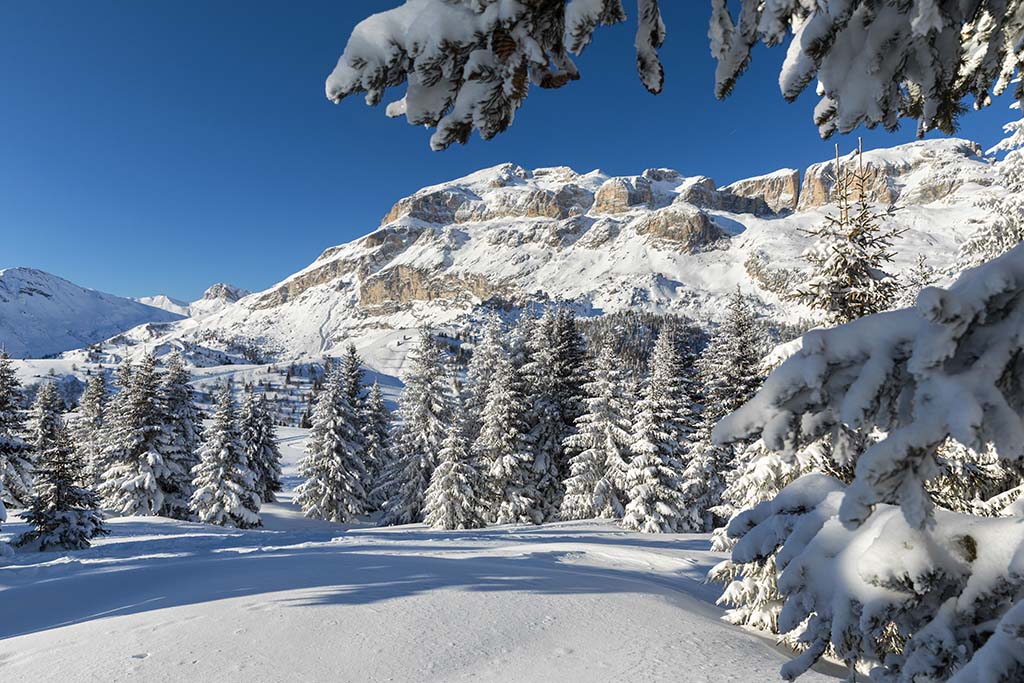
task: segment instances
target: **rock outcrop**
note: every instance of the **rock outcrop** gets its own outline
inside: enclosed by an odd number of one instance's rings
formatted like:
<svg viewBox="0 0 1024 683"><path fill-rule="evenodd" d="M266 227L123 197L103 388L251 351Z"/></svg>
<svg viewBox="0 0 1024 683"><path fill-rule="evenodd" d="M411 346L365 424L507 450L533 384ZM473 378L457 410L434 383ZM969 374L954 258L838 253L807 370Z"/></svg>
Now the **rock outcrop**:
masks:
<svg viewBox="0 0 1024 683"><path fill-rule="evenodd" d="M680 203L676 203L671 206L657 210L638 220L633 226L637 233L672 242L680 246L683 250L691 253L725 236L723 232L712 223L707 213L695 207Z"/></svg>
<svg viewBox="0 0 1024 683"><path fill-rule="evenodd" d="M721 192L752 200L761 200L770 212L775 213L790 212L796 210L800 194L800 171L793 169L785 169L769 174L738 181L722 188Z"/></svg>
<svg viewBox="0 0 1024 683"><path fill-rule="evenodd" d="M599 214L617 214L626 212L636 207L649 207L652 201L652 193L650 180L642 177L626 178L617 177L607 180L596 193L592 211Z"/></svg>

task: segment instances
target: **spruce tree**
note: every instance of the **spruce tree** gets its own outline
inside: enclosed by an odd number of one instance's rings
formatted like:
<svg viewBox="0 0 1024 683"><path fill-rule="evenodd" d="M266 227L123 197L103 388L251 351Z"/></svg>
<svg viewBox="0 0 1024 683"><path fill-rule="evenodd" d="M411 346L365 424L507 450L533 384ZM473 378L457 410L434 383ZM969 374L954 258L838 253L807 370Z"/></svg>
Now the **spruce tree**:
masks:
<svg viewBox="0 0 1024 683"><path fill-rule="evenodd" d="M218 392L213 425L206 435L200 454L200 462L194 468L193 493L191 499L191 509L200 522L243 529L261 527L259 512L261 502L257 490L256 476L250 467L238 428L235 403L230 385L225 384Z"/></svg>
<svg viewBox="0 0 1024 683"><path fill-rule="evenodd" d="M506 352L503 343L504 331L500 321L495 317L489 320L484 326L482 333L473 348L467 368L465 409L469 420L467 424L467 435L471 442L480 434L480 417L483 413L487 398L489 386L493 378L494 370L499 358Z"/></svg>
<svg viewBox="0 0 1024 683"><path fill-rule="evenodd" d="M562 519L587 519L595 517L621 518L626 502L626 486L625 475L629 460L630 427L619 362L609 345L605 345L600 352L590 381L584 386L586 411L576 421L576 433L566 439L565 446L572 454L561 509Z"/></svg>
<svg viewBox="0 0 1024 683"><path fill-rule="evenodd" d="M404 524L421 521L425 493L436 465L440 446L447 434L452 419L449 393L450 379L446 375L443 349L429 333L424 330L412 352L409 372L405 379L405 386L399 399L399 426L392 441L393 457L382 487L387 494L382 523L387 524Z"/></svg>
<svg viewBox="0 0 1024 683"><path fill-rule="evenodd" d="M202 423L195 402L194 391L190 384L190 377L179 352L170 355L167 369L160 382L157 394L157 408L160 414L161 430L156 443L166 466L157 484L164 493L164 500L159 515L179 519L190 519L193 488L193 470L199 462L199 450L202 439Z"/></svg>
<svg viewBox="0 0 1024 683"><path fill-rule="evenodd" d="M239 417L240 435L243 442L250 467L256 476L256 490L262 503L277 502L276 494L282 490L281 475L281 454L276 440L273 420L264 394L258 395L251 389L247 394Z"/></svg>
<svg viewBox="0 0 1024 683"><path fill-rule="evenodd" d="M337 522L348 522L365 513L367 504L366 475L361 454L361 439L358 416L351 403L343 366L335 363L331 368L317 397L312 418L312 427L305 455L299 465L299 473L306 479L296 490L295 502L300 506L307 517Z"/></svg>
<svg viewBox="0 0 1024 683"><path fill-rule="evenodd" d="M367 477L369 484L368 511L380 510L385 501L380 485L390 464L390 445L391 415L385 403L382 391L378 382L374 382L367 397L362 418L362 432L365 449L365 457Z"/></svg>
<svg viewBox="0 0 1024 683"><path fill-rule="evenodd" d="M107 415L107 390L105 378L101 371L90 376L79 403L79 416L71 428L77 455L82 464L83 479L82 484L90 489L98 486L101 480L102 470L98 470L104 445L104 432Z"/></svg>
<svg viewBox="0 0 1024 683"><path fill-rule="evenodd" d="M465 432L466 417L464 411L460 411L461 416L456 420L442 444L438 455L439 463L432 474L425 496L424 522L433 529L457 530L481 528L486 525L481 503L483 481L476 466L476 460L470 452L470 445Z"/></svg>
<svg viewBox="0 0 1024 683"><path fill-rule="evenodd" d="M837 148L835 167L835 180L832 190L836 213L828 215L823 224L805 232L816 240L816 244L802 255L812 268L811 276L792 293L791 298L823 313L827 321L833 325L844 324L865 315L890 310L899 292L898 281L883 269L893 258L892 244L904 231L885 224L892 214L892 208L885 212L878 212L869 204L867 187L870 177L864 169L862 155L858 153L858 163L855 168L841 167Z"/></svg>
<svg viewBox="0 0 1024 683"><path fill-rule="evenodd" d="M724 416L740 407L753 396L763 379L760 363L767 346L763 331L742 293L738 289L729 299L726 317L697 362L704 395L704 405L701 424L688 442L681 488L684 498L681 528L690 531L709 531L723 520L712 511L722 503L722 494L728 483L726 475L736 467L734 446L712 443L711 433L716 423Z"/></svg>
<svg viewBox="0 0 1024 683"><path fill-rule="evenodd" d="M24 429L21 406L21 384L6 352L0 349L0 499L15 507L23 507L31 501L33 464L30 448L21 435Z"/></svg>
<svg viewBox="0 0 1024 683"><path fill-rule="evenodd" d="M176 474L168 465L161 451L161 439L163 432L163 419L158 397L158 380L155 368L155 357L148 353L137 366L119 373L119 382L128 381L114 403L114 409L107 433L107 445L102 455L107 466L99 490L105 506L120 515L159 515L163 511L167 492L162 486Z"/></svg>
<svg viewBox="0 0 1024 683"><path fill-rule="evenodd" d="M63 429L62 413L65 407L63 400L60 396L55 383L51 381L44 381L37 390L35 399L29 413L29 443L33 456L33 462L38 463L42 452L53 445L57 439L58 432Z"/></svg>
<svg viewBox="0 0 1024 683"><path fill-rule="evenodd" d="M34 448L36 455L35 494L28 509L21 515L32 528L21 536L17 543L22 546L37 544L41 551L53 549L77 550L89 547L91 538L109 533L104 526L102 516L98 509L99 499L95 492L79 485L84 476L83 463L78 457L69 434L51 396L45 396L47 383L40 391L33 411L36 428L34 432Z"/></svg>
<svg viewBox="0 0 1024 683"><path fill-rule="evenodd" d="M685 387L682 364L676 343L670 331L662 328L650 360L650 369L633 425L631 451L633 455L625 476L629 502L622 523L625 528L649 533L674 532L679 528L683 504L681 491L683 466L680 457L683 446L678 439L684 438L691 409Z"/></svg>
<svg viewBox="0 0 1024 683"><path fill-rule="evenodd" d="M502 355L498 357L481 420L481 431L473 446L473 453L480 462L486 484L485 501L487 518L499 524L522 523L540 523L545 516L536 485L527 416L529 408L523 389L521 376L510 357Z"/></svg>

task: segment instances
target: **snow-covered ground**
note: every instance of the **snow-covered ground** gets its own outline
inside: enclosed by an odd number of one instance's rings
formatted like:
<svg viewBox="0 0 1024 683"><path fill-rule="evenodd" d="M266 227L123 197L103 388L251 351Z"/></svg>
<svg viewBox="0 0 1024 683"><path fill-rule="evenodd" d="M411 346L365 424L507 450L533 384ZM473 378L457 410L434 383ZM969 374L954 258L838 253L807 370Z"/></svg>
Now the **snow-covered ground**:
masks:
<svg viewBox="0 0 1024 683"><path fill-rule="evenodd" d="M602 522L565 523L533 527L501 527L469 532L436 532L419 525L387 528L339 525L305 519L289 501L263 506L264 529L246 532L156 518L111 519L111 535L81 553L18 553L11 564L0 568L0 681L329 681L542 680L729 682L762 683L773 681L786 655L768 639L725 623L713 603L718 588L702 583L707 569L719 560L703 535L639 535ZM280 433L290 485L305 432L287 428ZM806 682L833 680L833 671L808 675ZM3 529L9 537L25 526L16 521Z"/></svg>

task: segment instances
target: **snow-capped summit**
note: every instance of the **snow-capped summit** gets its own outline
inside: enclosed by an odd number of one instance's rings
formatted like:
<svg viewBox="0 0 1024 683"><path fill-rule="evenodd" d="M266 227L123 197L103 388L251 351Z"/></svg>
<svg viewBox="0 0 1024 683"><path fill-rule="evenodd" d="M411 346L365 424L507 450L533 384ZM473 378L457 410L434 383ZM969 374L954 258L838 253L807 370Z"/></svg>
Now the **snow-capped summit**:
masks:
<svg viewBox="0 0 1024 683"><path fill-rule="evenodd" d="M41 357L89 345L144 323L180 320L180 315L125 298L84 288L57 276L32 268L9 268L0 271L0 344L12 357Z"/></svg>
<svg viewBox="0 0 1024 683"><path fill-rule="evenodd" d="M226 306L232 304L250 294L247 290L225 283L216 283L207 289L201 298L191 303L186 303L165 295L159 295L134 299L141 303L168 311L187 318L201 318L221 310Z"/></svg>
<svg viewBox="0 0 1024 683"><path fill-rule="evenodd" d="M173 326L161 344L232 353L231 348L268 358L316 358L350 340L363 340L363 351L389 343L400 346L403 332L420 326L457 327L489 310L510 310L529 302L568 301L586 316L630 308L684 314L702 322L718 320L725 296L738 286L758 299L762 313L793 322L809 314L784 299L806 266L799 256L810 242L803 230L820 222L828 210L833 159L801 171L786 169L720 186L708 176L686 176L672 169L650 168L637 175L616 177L597 170L583 174L565 166L529 170L509 162L423 189L396 202L385 214L381 225L364 237L325 250L312 264L277 284L209 314ZM992 216L979 202L998 181L992 164L971 141L939 138L865 153L863 162L870 176L869 200L898 206L894 221L907 232L897 245L896 272L907 267L923 253L938 270L950 265L962 240Z"/></svg>

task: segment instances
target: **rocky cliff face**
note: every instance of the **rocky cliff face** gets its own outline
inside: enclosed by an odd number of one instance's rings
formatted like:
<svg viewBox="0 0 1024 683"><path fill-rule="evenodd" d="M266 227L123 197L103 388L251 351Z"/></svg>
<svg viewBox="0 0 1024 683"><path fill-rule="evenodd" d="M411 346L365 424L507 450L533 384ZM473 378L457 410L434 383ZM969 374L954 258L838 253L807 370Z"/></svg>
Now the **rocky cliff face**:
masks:
<svg viewBox="0 0 1024 683"><path fill-rule="evenodd" d="M827 210L834 161L812 165L803 173L788 169L718 187L708 176L687 177L671 169L651 168L636 176L611 177L601 172L579 173L565 166L530 170L508 163L425 189L394 203L377 230L350 243L329 248L308 267L263 292L245 298L169 334L167 344L255 346L289 356L317 356L349 338L421 326L455 326L484 307L505 309L529 302L569 301L585 314L636 308L682 313L704 321L719 317L724 297L738 286L759 298L767 314L789 316L783 290L802 276L800 254L809 244L803 230L821 220ZM908 231L898 247L896 270L925 253L933 267L943 267L972 226L990 218L977 201L996 177L991 162L981 157L977 145L963 140L934 140L865 153L871 200L900 205L895 220Z"/></svg>

